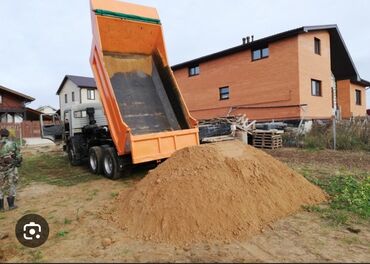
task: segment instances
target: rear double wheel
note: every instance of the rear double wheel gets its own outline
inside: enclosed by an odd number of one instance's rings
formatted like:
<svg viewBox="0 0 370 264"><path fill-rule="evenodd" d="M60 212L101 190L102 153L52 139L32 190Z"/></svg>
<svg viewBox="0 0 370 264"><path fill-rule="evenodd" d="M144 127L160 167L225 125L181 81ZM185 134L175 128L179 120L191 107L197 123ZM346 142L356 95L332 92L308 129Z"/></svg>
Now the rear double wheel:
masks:
<svg viewBox="0 0 370 264"><path fill-rule="evenodd" d="M104 154L103 163L103 167L104 175L108 178L114 180L118 180L121 176L119 163L118 158L118 156L114 148L110 147L105 149Z"/></svg>
<svg viewBox="0 0 370 264"><path fill-rule="evenodd" d="M90 148L89 153L89 167L90 171L94 174L102 174L103 172L104 155L104 151L103 147L97 146L95 147Z"/></svg>
<svg viewBox="0 0 370 264"><path fill-rule="evenodd" d="M128 157L119 157L114 147L109 147L105 149L104 148L103 169L104 175L108 178L114 180L116 180L122 177L122 176L126 177L130 175L131 169L132 168L131 161Z"/></svg>
<svg viewBox="0 0 370 264"><path fill-rule="evenodd" d="M106 177L112 180L116 180L124 176L129 176L131 169L131 160L127 157L119 157L114 147L104 146L96 146L89 149L89 167L90 171L94 174L102 174Z"/></svg>

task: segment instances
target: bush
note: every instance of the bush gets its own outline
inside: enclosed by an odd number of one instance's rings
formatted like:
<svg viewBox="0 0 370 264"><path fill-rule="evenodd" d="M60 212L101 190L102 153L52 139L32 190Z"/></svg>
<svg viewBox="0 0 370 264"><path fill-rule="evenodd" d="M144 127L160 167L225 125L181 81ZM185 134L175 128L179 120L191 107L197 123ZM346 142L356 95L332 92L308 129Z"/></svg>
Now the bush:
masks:
<svg viewBox="0 0 370 264"><path fill-rule="evenodd" d="M336 125L336 146L338 150L361 150L370 151L370 122L366 119L359 119L355 120L350 120L338 121ZM334 144L333 140L333 128L332 123L327 124L323 124L315 123L312 128L311 132L304 136L303 143L303 147L310 149L326 149L324 148L332 149Z"/></svg>

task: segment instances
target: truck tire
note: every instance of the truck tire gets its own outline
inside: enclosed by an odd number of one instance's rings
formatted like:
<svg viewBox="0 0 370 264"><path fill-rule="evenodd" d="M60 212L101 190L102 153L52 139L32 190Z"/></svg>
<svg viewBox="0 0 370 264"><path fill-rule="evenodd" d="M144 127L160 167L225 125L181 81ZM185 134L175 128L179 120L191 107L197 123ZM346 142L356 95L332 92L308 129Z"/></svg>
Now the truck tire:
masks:
<svg viewBox="0 0 370 264"><path fill-rule="evenodd" d="M89 168L92 173L98 175L103 173L104 159L104 152L102 147L98 146L97 146L89 149Z"/></svg>
<svg viewBox="0 0 370 264"><path fill-rule="evenodd" d="M67 149L68 157L71 165L74 166L78 166L82 164L82 161L76 157L76 154L74 149L72 145L70 144L68 144Z"/></svg>
<svg viewBox="0 0 370 264"><path fill-rule="evenodd" d="M116 180L120 178L121 178L121 174L120 165L118 160L118 156L114 148L110 147L105 149L104 153L103 162L103 167L104 175L108 178L112 180Z"/></svg>

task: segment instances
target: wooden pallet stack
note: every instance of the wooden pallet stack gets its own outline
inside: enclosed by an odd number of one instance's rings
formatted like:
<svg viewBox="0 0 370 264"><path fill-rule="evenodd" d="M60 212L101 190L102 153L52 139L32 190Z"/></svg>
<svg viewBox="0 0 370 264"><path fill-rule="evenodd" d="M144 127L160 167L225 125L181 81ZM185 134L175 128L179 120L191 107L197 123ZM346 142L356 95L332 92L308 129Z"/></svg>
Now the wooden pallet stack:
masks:
<svg viewBox="0 0 370 264"><path fill-rule="evenodd" d="M255 130L253 134L253 146L257 148L268 149L275 149L282 148L283 146L282 131L274 130L265 131L263 130Z"/></svg>

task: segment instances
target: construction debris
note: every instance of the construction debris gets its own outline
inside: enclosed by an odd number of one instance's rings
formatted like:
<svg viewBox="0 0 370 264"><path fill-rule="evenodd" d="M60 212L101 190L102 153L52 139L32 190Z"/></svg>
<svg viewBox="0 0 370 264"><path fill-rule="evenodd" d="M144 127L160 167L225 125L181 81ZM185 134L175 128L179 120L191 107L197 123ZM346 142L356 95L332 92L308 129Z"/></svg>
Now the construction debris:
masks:
<svg viewBox="0 0 370 264"><path fill-rule="evenodd" d="M132 189L123 191L117 199L114 210L110 210L108 218L115 222L133 238L175 244L184 244L203 241L219 241L242 240L260 231L273 222L283 217L293 214L305 205L319 204L327 200L326 195L322 190L310 183L303 177L269 155L261 151L237 141L228 141L219 143L187 148L177 152L168 160L152 171L139 183Z"/></svg>

